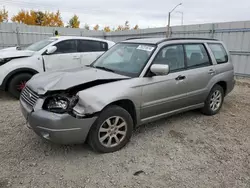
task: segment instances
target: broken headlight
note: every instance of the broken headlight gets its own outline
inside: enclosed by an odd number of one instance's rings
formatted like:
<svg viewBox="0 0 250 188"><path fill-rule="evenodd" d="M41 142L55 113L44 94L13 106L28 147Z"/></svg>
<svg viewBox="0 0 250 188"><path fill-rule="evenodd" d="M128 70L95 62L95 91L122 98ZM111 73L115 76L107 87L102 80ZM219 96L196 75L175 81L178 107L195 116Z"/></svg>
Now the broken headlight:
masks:
<svg viewBox="0 0 250 188"><path fill-rule="evenodd" d="M49 97L46 99L44 104L43 107L45 110L56 113L61 113L70 112L74 106L75 106L78 100L78 97L76 96L72 98L68 98L64 96L57 95L55 96Z"/></svg>

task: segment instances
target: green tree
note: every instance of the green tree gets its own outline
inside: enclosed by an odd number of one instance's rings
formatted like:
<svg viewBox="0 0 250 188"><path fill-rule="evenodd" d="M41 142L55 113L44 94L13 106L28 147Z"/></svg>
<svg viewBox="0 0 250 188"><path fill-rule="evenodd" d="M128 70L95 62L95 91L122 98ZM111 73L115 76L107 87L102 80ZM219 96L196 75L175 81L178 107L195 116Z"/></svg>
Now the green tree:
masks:
<svg viewBox="0 0 250 188"><path fill-rule="evenodd" d="M79 28L80 24L79 17L76 15L74 15L70 20L68 24L70 28Z"/></svg>

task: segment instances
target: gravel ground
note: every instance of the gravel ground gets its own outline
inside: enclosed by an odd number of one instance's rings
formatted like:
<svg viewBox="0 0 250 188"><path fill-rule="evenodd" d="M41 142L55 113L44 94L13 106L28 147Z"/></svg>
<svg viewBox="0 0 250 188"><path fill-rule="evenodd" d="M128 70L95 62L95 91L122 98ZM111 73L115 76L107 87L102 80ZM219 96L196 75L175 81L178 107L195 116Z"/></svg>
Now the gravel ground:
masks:
<svg viewBox="0 0 250 188"><path fill-rule="evenodd" d="M185 187L195 188L216 187L226 188L237 187L241 188L250 187L250 83L239 82L234 90L225 100L224 106L218 115L211 117L205 116L196 111L185 113L139 127L135 132L129 144L123 150L109 154L99 154L92 152L88 145L63 146L55 145L43 141L30 130L25 127L25 121L20 112L18 102L4 94L0 92L0 187L40 188L63 187L67 188L72 187L76 188L85 187L91 188L100 187L143 187L147 188L154 187L161 188L176 187L180 188Z"/></svg>

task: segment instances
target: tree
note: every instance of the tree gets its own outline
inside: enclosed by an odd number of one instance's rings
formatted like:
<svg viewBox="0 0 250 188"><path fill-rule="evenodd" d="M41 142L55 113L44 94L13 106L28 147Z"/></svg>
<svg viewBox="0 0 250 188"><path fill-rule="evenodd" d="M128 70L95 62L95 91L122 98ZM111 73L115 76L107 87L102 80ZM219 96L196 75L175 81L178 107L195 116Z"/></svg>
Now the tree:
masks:
<svg viewBox="0 0 250 188"><path fill-rule="evenodd" d="M126 21L124 25L123 31L124 30L129 30L130 29L129 22L130 21Z"/></svg>
<svg viewBox="0 0 250 188"><path fill-rule="evenodd" d="M4 6L2 10L0 10L0 23L3 22L8 22L8 10L7 12Z"/></svg>
<svg viewBox="0 0 250 188"><path fill-rule="evenodd" d="M60 11L55 12L57 13L50 12L52 13L48 12L35 11L31 10L30 11L20 10L17 15L15 15L10 19L14 22L21 23L29 25L49 26L55 27L59 27L64 26L61 16Z"/></svg>
<svg viewBox="0 0 250 188"><path fill-rule="evenodd" d="M36 16L35 23L36 21L36 25L43 26L44 25L45 17L45 13L42 12L42 11L39 11L35 12Z"/></svg>
<svg viewBox="0 0 250 188"><path fill-rule="evenodd" d="M87 24L85 24L84 29L89 30L90 30L89 25Z"/></svg>
<svg viewBox="0 0 250 188"><path fill-rule="evenodd" d="M69 25L70 28L79 28L80 24L79 17L76 15L74 15L70 20L68 25Z"/></svg>
<svg viewBox="0 0 250 188"><path fill-rule="evenodd" d="M59 10L55 13L51 12L52 13L48 12L45 12L45 21L44 26L59 27L63 27L64 25L63 21L62 20L60 11Z"/></svg>
<svg viewBox="0 0 250 188"><path fill-rule="evenodd" d="M121 25L119 25L115 31L120 31L124 30L124 27Z"/></svg>
<svg viewBox="0 0 250 188"><path fill-rule="evenodd" d="M21 23L29 25L36 25L36 15L35 11L30 10L32 11L30 11L20 10L17 15L15 15L10 19L14 22Z"/></svg>
<svg viewBox="0 0 250 188"><path fill-rule="evenodd" d="M138 24L137 26L136 24L133 29L136 30L140 29L139 28Z"/></svg>
<svg viewBox="0 0 250 188"><path fill-rule="evenodd" d="M105 26L107 27L104 27L104 31L107 32L111 32L111 30L109 26Z"/></svg>
<svg viewBox="0 0 250 188"><path fill-rule="evenodd" d="M99 25L97 25L99 24L95 25L93 29L97 31L98 29L99 31Z"/></svg>

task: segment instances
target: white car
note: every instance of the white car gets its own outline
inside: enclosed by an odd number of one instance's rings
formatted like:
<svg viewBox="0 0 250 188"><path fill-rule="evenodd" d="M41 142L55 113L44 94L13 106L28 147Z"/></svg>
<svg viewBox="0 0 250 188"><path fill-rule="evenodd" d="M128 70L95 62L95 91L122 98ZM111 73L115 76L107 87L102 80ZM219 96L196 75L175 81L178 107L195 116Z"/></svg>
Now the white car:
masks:
<svg viewBox="0 0 250 188"><path fill-rule="evenodd" d="M77 68L91 64L95 60L103 53L115 44L114 42L95 38L85 37L71 37L62 36L58 37L52 37L38 42L33 44L22 50L17 50L16 48L12 48L5 50L0 50L0 89L7 91L14 97L19 98L21 91L24 87L26 82L35 74L41 72L59 70L73 68Z"/></svg>

